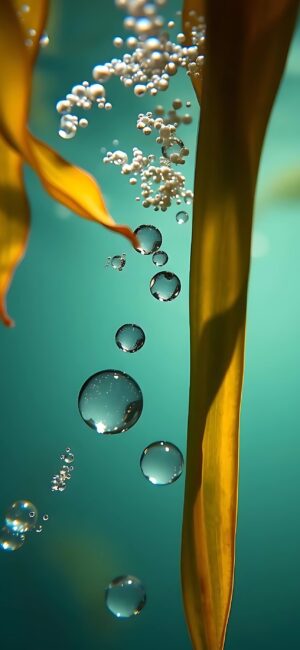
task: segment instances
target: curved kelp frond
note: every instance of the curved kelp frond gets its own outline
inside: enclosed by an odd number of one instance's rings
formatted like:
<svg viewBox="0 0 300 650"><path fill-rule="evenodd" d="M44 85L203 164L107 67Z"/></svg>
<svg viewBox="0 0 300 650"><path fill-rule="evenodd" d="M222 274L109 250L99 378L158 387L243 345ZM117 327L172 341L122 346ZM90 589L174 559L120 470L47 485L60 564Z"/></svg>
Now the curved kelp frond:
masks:
<svg viewBox="0 0 300 650"><path fill-rule="evenodd" d="M190 392L186 481L182 549L182 580L185 609L193 646L197 650L219 650L223 648L232 594L237 506L239 417L243 374L246 308L254 195L263 139L273 103L283 71L296 17L298 2L294 0L230 0L223 2L207 0L204 11L207 28L203 85L201 91L201 115L196 169L190 280L191 376ZM190 11L203 12L203 1L187 0L183 19L188 20Z"/></svg>
<svg viewBox="0 0 300 650"><path fill-rule="evenodd" d="M3 90L0 101L0 157L1 169L0 194L0 317L7 326L13 324L6 311L5 302L6 295L14 270L24 254L29 228L29 209L24 186L22 167L25 161L35 170L47 192L54 198L82 217L95 221L126 236L133 244L137 245L136 237L128 227L117 225L108 212L101 192L95 180L88 173L69 163L47 145L35 138L27 128L33 69L39 48L39 40L44 28L47 14L48 2L44 0L32 0L29 14L17 10L17 4L9 0L1 0L0 5L0 24L1 28L0 49L0 85ZM26 45L26 36L29 28L36 31L31 46Z"/></svg>

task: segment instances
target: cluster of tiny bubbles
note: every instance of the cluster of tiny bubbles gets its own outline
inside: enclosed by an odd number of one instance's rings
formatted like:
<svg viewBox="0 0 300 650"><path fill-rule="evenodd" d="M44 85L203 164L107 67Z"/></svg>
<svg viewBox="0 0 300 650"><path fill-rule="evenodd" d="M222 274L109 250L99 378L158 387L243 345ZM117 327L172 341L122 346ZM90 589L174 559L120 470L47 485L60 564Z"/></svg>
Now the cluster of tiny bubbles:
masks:
<svg viewBox="0 0 300 650"><path fill-rule="evenodd" d="M145 448L141 456L140 463L141 470L145 478L154 485L168 485L175 482L180 477L183 470L184 461L181 451L173 444L169 442L159 441L151 444Z"/></svg>
<svg viewBox="0 0 300 650"><path fill-rule="evenodd" d="M192 116L189 112L185 112L182 116L178 111L183 107L183 101L179 98L175 98L172 103L172 108L168 110L166 114L164 109L162 105L156 106L155 111L156 115L160 116L165 115L164 120L165 124L171 124L177 127L181 125L190 125L192 122ZM185 104L186 108L191 108L191 102L186 100Z"/></svg>
<svg viewBox="0 0 300 650"><path fill-rule="evenodd" d="M36 35L36 30L32 28L31 28L27 30L28 37L26 38L24 42L27 48L28 47L32 47L33 43L34 43L34 39ZM50 41L48 34L45 32L40 36L39 43L40 47L44 48L47 47Z"/></svg>
<svg viewBox="0 0 300 650"><path fill-rule="evenodd" d="M168 261L168 256L166 252L159 250L152 255L152 260L155 265L159 267L165 265Z"/></svg>
<svg viewBox="0 0 300 650"><path fill-rule="evenodd" d="M176 219L177 223L181 225L182 224L186 223L188 221L189 217L188 213L185 211L179 211L176 215Z"/></svg>
<svg viewBox="0 0 300 650"><path fill-rule="evenodd" d="M141 225L133 232L137 237L139 241L139 246L136 247L136 251L143 255L148 255L152 254L159 249L162 243L162 236L160 231L155 226L149 225Z"/></svg>
<svg viewBox="0 0 300 650"><path fill-rule="evenodd" d="M112 614L118 618L129 618L139 614L145 605L146 601L146 594L145 589L141 581L134 576L130 575L116 577L110 583L105 592L105 598L106 606Z"/></svg>
<svg viewBox="0 0 300 650"><path fill-rule="evenodd" d="M116 255L112 257L108 257L106 260L105 265L106 268L110 267L111 268L118 271L122 271L126 263L126 254L124 253L121 255Z"/></svg>
<svg viewBox="0 0 300 650"><path fill-rule="evenodd" d="M141 389L135 380L127 374L119 370L114 370L108 369L96 373L86 380L80 391L78 399L78 406L80 414L87 425L101 434L117 434L126 431L130 428L137 422L141 415L143 407L143 397Z"/></svg>
<svg viewBox="0 0 300 650"><path fill-rule="evenodd" d="M67 465L71 465L74 461L75 456L74 455L69 447L67 447L64 453L60 455L60 460L64 461Z"/></svg>
<svg viewBox="0 0 300 650"><path fill-rule="evenodd" d="M32 531L36 526L38 514L37 509L29 500L20 500L13 503L8 509L5 515L4 524L0 531L0 549L7 551L14 551L21 548L25 540L25 534Z"/></svg>
<svg viewBox="0 0 300 650"><path fill-rule="evenodd" d="M111 110L112 104L106 100L106 92L103 84L114 77L118 77L123 85L127 88L131 88L137 97L147 94L154 96L167 90L172 78L180 68L185 69L188 75L194 77L201 77L204 59L205 26L203 17L197 15L195 11L190 11L190 20L185 24L190 34L191 43L187 44L185 35L179 31L174 39L165 28L164 20L158 13L158 7L166 3L162 0L151 3L146 0L115 0L115 4L127 13L123 23L126 30L132 33L125 40L117 35L113 40L113 45L119 50L123 48L127 50L120 59L115 57L103 64L98 64L92 69L93 83L84 80L81 84L76 84L64 98L57 103L56 108L60 115L69 114L75 108L89 110L95 103L101 109ZM64 126L61 119L59 134L63 137ZM168 21L168 28L173 29L175 25L174 21ZM78 125L69 137L74 137Z"/></svg>
<svg viewBox="0 0 300 650"><path fill-rule="evenodd" d="M37 36L37 30L32 27L26 27L26 23L30 22L30 5L26 4L22 4L18 10L17 8L17 13L19 20L21 20L25 37L24 43L26 47L32 47ZM49 36L45 30L41 35L39 39L39 43L40 47L44 47L48 46L49 42Z"/></svg>
<svg viewBox="0 0 300 650"><path fill-rule="evenodd" d="M153 296L159 301L168 302L174 299L179 295L181 288L181 284L179 279L177 275L171 272L162 271L153 276L150 282L150 291Z"/></svg>
<svg viewBox="0 0 300 650"><path fill-rule="evenodd" d="M63 464L60 468L58 474L53 475L51 482L51 492L62 492L65 490L69 480L71 479L73 470L74 469L73 464L75 457L70 447L67 447L64 452L60 455L60 459ZM45 522L48 519L44 519ZM47 517L49 515L44 515Z"/></svg>
<svg viewBox="0 0 300 650"><path fill-rule="evenodd" d="M132 353L136 352L142 348L145 342L145 334L141 327L137 325L133 324L123 324L117 331L115 336L115 340L118 348L125 352Z"/></svg>
<svg viewBox="0 0 300 650"><path fill-rule="evenodd" d="M142 149L133 146L131 160L126 152L119 149L112 151L106 151L103 159L103 163L119 166L122 174L129 176L129 183L135 186L139 177L141 196L137 196L135 200L140 201L142 196L142 205L146 208L153 207L155 211L161 210L165 212L171 205L174 200L178 206L183 202L190 204L193 199L193 192L185 187L186 179L184 174L171 166L185 165L185 159L189 154L189 150L177 135L177 129L180 124L189 124L192 119L188 113L181 117L177 112L182 106L181 99L175 99L172 104L173 108L165 116L163 106L156 106L155 114L150 111L145 114L139 113L137 120L137 129L142 131L145 136L151 135L153 130L157 130L156 142L161 146L161 154L156 162L155 154L145 155ZM72 125L67 126L71 129Z"/></svg>
<svg viewBox="0 0 300 650"><path fill-rule="evenodd" d="M42 532L43 530L43 525L39 523L35 528L35 532L38 534ZM46 513L42 515L42 520L43 522L47 522L49 519L49 515Z"/></svg>

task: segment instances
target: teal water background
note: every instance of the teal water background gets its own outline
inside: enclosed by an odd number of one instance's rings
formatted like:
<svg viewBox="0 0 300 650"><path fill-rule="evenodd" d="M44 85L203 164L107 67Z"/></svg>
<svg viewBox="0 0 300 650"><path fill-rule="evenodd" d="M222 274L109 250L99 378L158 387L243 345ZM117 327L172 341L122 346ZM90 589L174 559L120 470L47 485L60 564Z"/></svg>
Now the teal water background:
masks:
<svg viewBox="0 0 300 650"><path fill-rule="evenodd" d="M90 126L66 143L57 136L58 119L54 105L74 84L90 78L92 66L117 55L110 42L120 31L122 16L110 2L53 1L49 23L50 46L41 52L35 76L31 122L32 129L69 159L92 172L101 183L109 209L117 221L135 228L142 223L152 223L161 229L169 261L166 269L178 274L182 283L181 295L168 305L157 301L150 295L149 280L156 271L150 257L139 256L124 239L69 213L46 195L33 173L26 169L26 180L32 208L32 228L26 256L16 274L8 299L9 312L16 321L15 330L0 329L1 363L1 514L15 499L29 499L50 516L41 535L31 534L23 548L12 554L0 552L0 612L2 648L42 650L129 650L142 649L187 650L191 648L184 620L180 587L180 539L184 476L172 486L158 489L144 481L138 465L143 446L158 439L168 439L185 451L189 375L188 282L191 221L179 227L175 220L176 208L165 214L150 213L135 202L135 191L114 167L102 165L100 147L112 148L112 139L119 138L121 150L144 145L145 139L135 128L136 114L157 105L155 99L137 99L115 80L108 85L114 106L111 112L93 110ZM299 425L300 309L299 305L300 245L299 191L295 179L300 178L300 32L298 28L266 138L258 188L249 296L245 379L241 423L240 489L235 592L226 650L280 650L300 647L299 616L300 589L299 542L299 466L300 458ZM129 432L113 437L98 436L82 422L77 409L77 393L88 375L110 367L130 373L142 387L145 411L137 424ZM128 621L116 621L104 607L104 590L111 578L128 572L138 576L146 586L148 601L140 616ZM167 108L177 95L193 101L194 124L181 130L185 143L194 151L196 138L197 106L188 80L180 74L168 92L158 98ZM114 333L125 321L142 325L147 343L137 354L125 355L115 346ZM59 468L59 456L68 444L75 453L73 478L63 494L51 494L49 481ZM127 264L121 273L103 267L107 256L126 252ZM172 18L180 3L173 1L164 13ZM193 160L186 167L190 187L193 179Z"/></svg>

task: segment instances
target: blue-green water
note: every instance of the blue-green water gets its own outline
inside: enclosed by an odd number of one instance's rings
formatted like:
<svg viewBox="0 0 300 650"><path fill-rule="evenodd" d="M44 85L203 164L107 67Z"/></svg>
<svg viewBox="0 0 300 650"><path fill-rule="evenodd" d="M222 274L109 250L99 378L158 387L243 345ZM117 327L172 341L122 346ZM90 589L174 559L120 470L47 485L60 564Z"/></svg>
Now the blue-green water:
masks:
<svg viewBox="0 0 300 650"><path fill-rule="evenodd" d="M83 650L191 649L182 609L179 569L184 474L174 484L159 488L143 478L139 465L142 450L154 440L169 440L185 452L189 371L188 282L191 221L178 226L175 209L165 214L148 213L134 201L135 191L116 169L101 163L100 147L111 147L115 137L124 149L144 144L135 127L136 114L155 106L155 100L137 99L115 81L110 84L114 109L108 113L94 109L89 127L67 143L58 138L55 104L73 84L90 77L92 66L113 56L111 39L120 32L121 16L112 3L105 3L105 23L102 2L54 1L49 24L50 47L42 51L35 76L31 124L33 131L58 149L65 156L93 173L100 182L114 219L135 228L142 223L152 223L161 230L169 262L163 269L178 274L182 286L180 295L170 303L159 302L150 295L149 281L157 270L150 257L137 254L124 239L71 214L48 197L31 171L25 170L32 209L32 229L26 256L16 275L9 296L8 307L18 326L13 330L1 329L1 514L14 501L27 498L50 516L40 535L31 534L22 548L14 553L1 553L0 621L3 647L43 650ZM300 595L299 529L299 324L300 227L299 202L295 178L299 178L300 32L298 28L266 139L258 189L248 313L246 364L241 427L240 494L235 592L226 648L230 650L279 650L300 647L298 620ZM100 436L84 424L77 410L78 389L92 373L112 367L132 375L142 389L144 400L143 414L133 429L116 436ZM147 603L140 615L126 621L114 619L104 606L104 591L114 577L127 574L138 576L146 587ZM136 354L124 354L115 344L115 333L124 322L140 324L146 335L146 343ZM59 455L70 445L75 454L73 477L62 494L50 492L51 477L60 469ZM180 74L163 98L165 106L177 96L192 100L195 119L198 111L188 80ZM108 256L126 252L126 265L121 273L104 267ZM196 119L191 127L182 127L186 145L193 149L196 137ZM193 162L187 164L189 186L193 177ZM173 15L180 3L169 2Z"/></svg>

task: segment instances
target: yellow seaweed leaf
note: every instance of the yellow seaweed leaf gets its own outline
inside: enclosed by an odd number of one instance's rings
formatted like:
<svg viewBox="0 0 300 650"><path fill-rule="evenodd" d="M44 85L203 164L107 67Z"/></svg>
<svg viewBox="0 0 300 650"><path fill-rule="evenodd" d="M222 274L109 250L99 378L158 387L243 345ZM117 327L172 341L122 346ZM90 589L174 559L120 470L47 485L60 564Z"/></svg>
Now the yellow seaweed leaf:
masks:
<svg viewBox="0 0 300 650"><path fill-rule="evenodd" d="M7 0L0 0L0 24L1 28L0 49L0 86L2 90L0 102L0 161L2 173L0 184L0 317L7 326L13 324L6 311L5 302L6 295L14 270L24 254L29 228L29 210L23 181L22 166L25 161L35 170L48 193L80 216L100 223L106 227L125 235L134 245L138 244L136 237L128 227L117 225L109 214L100 190L94 178L83 170L69 163L47 145L33 136L27 128L31 91L33 68L39 48L39 39L43 31L46 19L48 6L47 0L31 0L30 12L25 13L20 10L20 3ZM29 28L36 31L32 45L27 47L25 43Z"/></svg>
<svg viewBox="0 0 300 650"><path fill-rule="evenodd" d="M194 650L223 650L232 595L237 506L239 419L243 373L246 308L254 195L263 140L271 109L282 74L297 13L298 0L207 0L205 11L207 27L205 68L201 96L201 114L196 168L190 282L191 370L185 498L182 543L182 581L185 610ZM203 1L187 0L184 17L191 11L202 12Z"/></svg>
<svg viewBox="0 0 300 650"><path fill-rule="evenodd" d="M182 23L183 31L185 35L187 45L192 45L192 34L191 34L194 24L195 26L194 16L199 17L197 16L205 18L205 0L184 0L182 16ZM195 92L200 103L201 97L203 78L202 74L197 77L193 75L191 78Z"/></svg>

